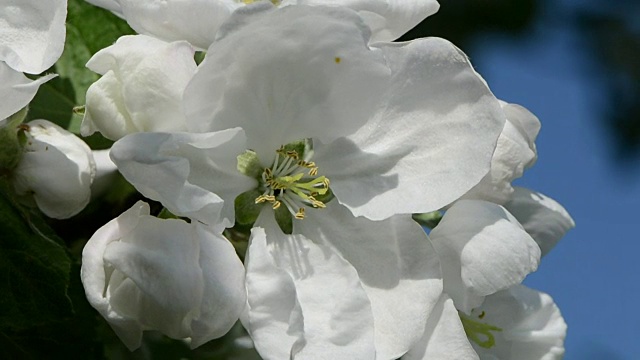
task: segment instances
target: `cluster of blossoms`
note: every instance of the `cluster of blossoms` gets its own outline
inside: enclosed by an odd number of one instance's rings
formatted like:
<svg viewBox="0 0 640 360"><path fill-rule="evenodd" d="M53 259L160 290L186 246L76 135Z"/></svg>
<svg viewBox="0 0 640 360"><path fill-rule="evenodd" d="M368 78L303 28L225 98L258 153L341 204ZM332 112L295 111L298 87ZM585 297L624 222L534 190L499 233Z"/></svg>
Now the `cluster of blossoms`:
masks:
<svg viewBox="0 0 640 360"><path fill-rule="evenodd" d="M103 76L88 89L81 133L85 136L98 132L115 142L109 153L119 172L145 197L161 203L174 218L152 217L148 203L140 202L98 230L83 248L82 279L88 299L131 351L141 346L143 331L156 330L196 347L226 334L238 320L243 324L259 356L266 359L561 359L566 326L550 296L519 285L574 223L560 204L540 193L510 185L537 159L534 142L540 127L538 119L523 107L497 100L464 53L444 39L428 38L398 43L393 41L439 8L436 1L347 0L271 1L200 0L196 1L88 0L121 16L141 35L125 36L93 56L86 67ZM0 118L8 117L27 104L44 78L32 82L16 77L15 85L32 89L17 108L1 109ZM90 184L95 168L92 160L67 156L81 171L82 182ZM42 149L46 140L36 130L41 122L27 126L33 139L25 149ZM35 193L37 205L46 213L58 195ZM28 150L15 171L23 179L33 170ZM46 143L57 149L68 147L76 140L60 137ZM428 235L421 225L426 218L437 220ZM207 52L200 64L195 61L195 51ZM25 189L26 180L16 180L16 189ZM10 67L13 57L2 58Z"/></svg>

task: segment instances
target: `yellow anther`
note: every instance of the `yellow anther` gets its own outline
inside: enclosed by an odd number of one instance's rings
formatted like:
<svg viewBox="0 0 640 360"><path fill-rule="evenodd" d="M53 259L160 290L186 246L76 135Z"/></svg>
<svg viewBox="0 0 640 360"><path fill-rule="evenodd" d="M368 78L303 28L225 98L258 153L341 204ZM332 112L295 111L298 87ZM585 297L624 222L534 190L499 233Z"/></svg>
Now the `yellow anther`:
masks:
<svg viewBox="0 0 640 360"><path fill-rule="evenodd" d="M309 175L312 176L316 176L318 173L318 167L314 167L309 170Z"/></svg>
<svg viewBox="0 0 640 360"><path fill-rule="evenodd" d="M286 152L286 156L290 157L296 160L300 157L299 156L297 152L295 150L291 150Z"/></svg>
<svg viewBox="0 0 640 360"><path fill-rule="evenodd" d="M295 218L301 220L305 218L305 209L303 208L299 208L298 212L294 215Z"/></svg>
<svg viewBox="0 0 640 360"><path fill-rule="evenodd" d="M329 179L325 177L323 180L323 184L325 189L329 187L330 183Z"/></svg>
<svg viewBox="0 0 640 360"><path fill-rule="evenodd" d="M281 206L281 202L277 200L275 202L274 200L272 207L275 211L277 209Z"/></svg>
<svg viewBox="0 0 640 360"><path fill-rule="evenodd" d="M323 202L316 199L312 196L309 196L308 200L310 201L314 208L326 208L326 206Z"/></svg>
<svg viewBox="0 0 640 360"><path fill-rule="evenodd" d="M271 195L260 195L255 199L255 203L257 204L259 203L263 203L267 201L273 203L277 200L276 199L275 196Z"/></svg>
<svg viewBox="0 0 640 360"><path fill-rule="evenodd" d="M264 171L265 176L267 179L271 179L272 177L272 170L269 168L265 168Z"/></svg>

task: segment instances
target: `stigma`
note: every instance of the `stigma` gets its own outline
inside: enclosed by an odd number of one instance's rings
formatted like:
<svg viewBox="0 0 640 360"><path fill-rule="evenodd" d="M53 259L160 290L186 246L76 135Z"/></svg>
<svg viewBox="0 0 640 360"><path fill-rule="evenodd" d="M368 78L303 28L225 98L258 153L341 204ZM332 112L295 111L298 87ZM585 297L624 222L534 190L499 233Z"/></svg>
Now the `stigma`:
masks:
<svg viewBox="0 0 640 360"><path fill-rule="evenodd" d="M315 163L306 159L302 159L296 150L287 150L282 146L276 152L275 158L271 166L264 169L261 175L261 184L264 189L264 193L255 199L256 204L269 202L274 210L284 205L294 218L304 220L307 208L321 209L326 207L325 203L317 198L328 193L330 182L325 176L318 176L318 168Z"/></svg>

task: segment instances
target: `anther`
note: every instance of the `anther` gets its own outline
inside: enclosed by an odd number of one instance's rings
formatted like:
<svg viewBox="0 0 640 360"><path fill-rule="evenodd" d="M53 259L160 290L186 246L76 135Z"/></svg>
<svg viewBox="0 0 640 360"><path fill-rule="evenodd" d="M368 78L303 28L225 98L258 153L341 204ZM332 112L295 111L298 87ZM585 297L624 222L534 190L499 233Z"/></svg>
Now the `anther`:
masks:
<svg viewBox="0 0 640 360"><path fill-rule="evenodd" d="M305 209L303 208L299 208L298 212L294 215L295 218L301 220L305 218Z"/></svg>

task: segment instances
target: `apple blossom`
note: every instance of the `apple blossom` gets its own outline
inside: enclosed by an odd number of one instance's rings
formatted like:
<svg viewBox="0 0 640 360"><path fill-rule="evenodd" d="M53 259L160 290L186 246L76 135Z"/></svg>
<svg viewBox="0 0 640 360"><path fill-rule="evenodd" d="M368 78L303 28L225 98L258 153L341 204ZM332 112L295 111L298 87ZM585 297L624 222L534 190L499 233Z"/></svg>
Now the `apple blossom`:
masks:
<svg viewBox="0 0 640 360"><path fill-rule="evenodd" d="M129 133L141 131L180 131L185 129L185 121L181 106L182 92L195 71L196 67L191 46L185 42L168 43L143 35L123 36L113 45L101 50L94 55L87 64L88 68L102 75L100 79L91 85L86 94L86 107L81 129L82 135L87 136L97 130L109 139L116 140Z"/></svg>
<svg viewBox="0 0 640 360"><path fill-rule="evenodd" d="M575 223L567 211L558 203L554 200L540 193L516 186L512 195L509 201L505 204L505 208L517 219L537 243L541 249L542 256L546 255L569 230L575 227Z"/></svg>
<svg viewBox="0 0 640 360"><path fill-rule="evenodd" d="M130 26L139 33L150 35L167 41L186 40L199 49L207 49L215 39L217 31L235 10L260 1L256 0L195 0L191 1L175 0L162 1L154 0L86 0L90 3L105 8L126 19ZM351 8L359 13L373 32L371 41L390 41L398 38L427 17L435 13L439 7L437 0L371 0L367 1L351 0L264 0L281 7L290 5L339 6Z"/></svg>
<svg viewBox="0 0 640 360"><path fill-rule="evenodd" d="M458 310L467 313L481 304L486 296L520 283L526 275L537 269L540 258L540 249L536 243L512 215L501 206L488 202L476 200L460 200L448 209L441 221L430 234L431 239L441 261L445 291L453 300Z"/></svg>
<svg viewBox="0 0 640 360"><path fill-rule="evenodd" d="M39 74L52 66L62 53L66 34L65 21L67 13L67 0L50 0L46 1L36 0L0 0L0 61L4 61L7 65L17 71L33 74Z"/></svg>
<svg viewBox="0 0 640 360"><path fill-rule="evenodd" d="M26 141L20 161L11 174L13 185L17 194L27 197L32 196L40 210L49 217L61 219L70 217L81 211L89 203L91 192L90 188L95 172L95 165L91 150L80 138L58 126L46 120L34 120L22 126L26 137Z"/></svg>
<svg viewBox="0 0 640 360"><path fill-rule="evenodd" d="M487 200L503 205L508 201L514 191L511 182L523 175L524 170L532 166L537 158L535 140L540 129L540 123L537 117L522 106L501 101L501 105L507 120L500 136L492 159L491 170L481 181L462 198Z"/></svg>
<svg viewBox="0 0 640 360"><path fill-rule="evenodd" d="M474 348L483 360L557 360L562 359L564 352L563 342L566 335L567 326L562 317L558 308L549 295L533 290L521 285L517 285L487 297L482 305L474 310L468 315L461 314L461 318Z"/></svg>
<svg viewBox="0 0 640 360"><path fill-rule="evenodd" d="M491 156L505 120L499 104L460 50L442 39L427 39L401 44L378 44L369 48L369 30L355 12L346 8L293 6L278 8L264 4L236 11L210 49L184 94L188 133L138 133L125 136L114 144L110 154L124 176L145 196L162 202L171 212L221 229L237 222L254 225L246 259L248 308L243 320L256 343L256 347L264 358L309 357L311 353L346 354L354 358L397 359L423 335L429 313L439 300L442 288L438 260L424 231L409 217L412 212L435 210L455 200L471 188L489 171Z"/></svg>
<svg viewBox="0 0 640 360"><path fill-rule="evenodd" d="M238 319L245 302L244 269L230 243L201 224L175 219L159 219L149 215L149 205L140 201L131 208L98 230L87 243L83 251L81 276L87 297L92 306L98 310L129 349L139 348L144 330L157 330L170 337L178 339L190 338L192 348L196 347L212 339L224 335Z"/></svg>

